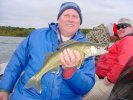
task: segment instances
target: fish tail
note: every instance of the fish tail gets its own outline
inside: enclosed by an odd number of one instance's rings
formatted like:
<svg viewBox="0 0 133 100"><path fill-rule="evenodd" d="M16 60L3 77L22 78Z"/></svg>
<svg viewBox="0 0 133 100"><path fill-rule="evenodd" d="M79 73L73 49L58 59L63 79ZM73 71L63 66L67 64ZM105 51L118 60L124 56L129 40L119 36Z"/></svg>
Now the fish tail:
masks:
<svg viewBox="0 0 133 100"><path fill-rule="evenodd" d="M34 76L25 84L25 88L27 88L27 89L32 87L36 89L38 92L39 93L41 93L41 88L40 79L36 79L36 77Z"/></svg>

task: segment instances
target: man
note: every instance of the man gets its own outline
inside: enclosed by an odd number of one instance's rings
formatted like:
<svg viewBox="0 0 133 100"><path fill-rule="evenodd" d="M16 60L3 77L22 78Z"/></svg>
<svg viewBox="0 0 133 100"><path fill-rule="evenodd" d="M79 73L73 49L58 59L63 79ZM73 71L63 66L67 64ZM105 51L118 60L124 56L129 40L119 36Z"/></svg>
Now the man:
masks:
<svg viewBox="0 0 133 100"><path fill-rule="evenodd" d="M116 82L116 81L124 66L127 63L131 56L133 56L133 23L130 19L126 18L121 18L118 22L117 26L116 24L117 30L117 34L120 39L120 40L116 42L109 48L108 49L108 53L105 54L100 56L100 57L96 63L96 79L97 77L96 83L94 87L91 92L87 94L84 98L84 100L108 100L108 98L113 87Z"/></svg>
<svg viewBox="0 0 133 100"><path fill-rule="evenodd" d="M51 71L48 72L44 75L43 76L41 80L41 85L42 91L40 95L34 88L31 88L27 89L24 87L28 80L39 71L45 62L46 58L46 55L51 52L54 52L58 50L58 45L65 41L70 40L82 41L86 41L86 39L83 34L79 31L79 28L82 23L82 16L81 11L79 7L76 3L70 2L66 2L61 5L59 13L57 19L59 24L51 23L48 28L39 29L32 32L30 34L19 46L14 53L14 54L8 64L4 74L1 82L0 83L0 100L7 100L9 95L7 94L12 92L13 91L12 95L11 95L9 99L12 100L66 100L81 100L83 95L90 91L93 86L95 82L94 75L95 77L95 70L93 57L90 57L86 59L79 69L75 66L78 66L82 59L81 54L77 51L73 51L69 48L64 50L61 55L61 58L60 56L62 67L61 65L58 73L54 73ZM17 81L16 87L13 92L14 86Z"/></svg>

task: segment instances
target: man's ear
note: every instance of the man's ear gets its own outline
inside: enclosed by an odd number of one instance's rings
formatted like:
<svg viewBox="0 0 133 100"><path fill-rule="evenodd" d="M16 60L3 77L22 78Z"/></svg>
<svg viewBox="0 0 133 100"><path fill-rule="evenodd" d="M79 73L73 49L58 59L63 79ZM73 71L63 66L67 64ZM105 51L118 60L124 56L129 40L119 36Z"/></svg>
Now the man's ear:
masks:
<svg viewBox="0 0 133 100"><path fill-rule="evenodd" d="M132 33L133 31L133 26L131 27L132 29Z"/></svg>

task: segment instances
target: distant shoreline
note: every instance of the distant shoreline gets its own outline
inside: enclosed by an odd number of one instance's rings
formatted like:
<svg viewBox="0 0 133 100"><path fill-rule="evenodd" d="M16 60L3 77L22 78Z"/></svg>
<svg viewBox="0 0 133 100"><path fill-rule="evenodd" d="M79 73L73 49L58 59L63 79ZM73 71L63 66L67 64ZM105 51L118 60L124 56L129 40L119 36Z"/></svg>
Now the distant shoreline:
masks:
<svg viewBox="0 0 133 100"><path fill-rule="evenodd" d="M26 37L29 33L35 29L36 28L22 28L18 27L4 26L0 26L0 36L7 36L20 37Z"/></svg>
<svg viewBox="0 0 133 100"><path fill-rule="evenodd" d="M28 36L28 34L32 31L36 29L34 28L22 28L18 27L6 26L0 26L0 36L7 36L20 37L24 37ZM86 34L91 30L89 29L81 29L81 31L85 34Z"/></svg>

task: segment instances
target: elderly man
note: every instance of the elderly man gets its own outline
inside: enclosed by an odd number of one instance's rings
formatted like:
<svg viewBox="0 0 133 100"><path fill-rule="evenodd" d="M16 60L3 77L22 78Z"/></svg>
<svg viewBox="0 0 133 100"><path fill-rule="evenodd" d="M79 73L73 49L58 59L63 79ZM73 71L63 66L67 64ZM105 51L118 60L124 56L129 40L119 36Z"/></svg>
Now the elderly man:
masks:
<svg viewBox="0 0 133 100"><path fill-rule="evenodd" d="M96 83L94 87L91 92L87 94L84 98L84 100L108 100L108 98L112 89L112 88L114 85L125 64L127 63L131 56L133 56L133 23L130 19L126 18L120 18L116 26L117 32L116 32L120 40L116 42L109 48L108 49L108 53L105 54L100 56L100 57L96 63L96 79L97 77Z"/></svg>
<svg viewBox="0 0 133 100"><path fill-rule="evenodd" d="M79 7L76 3L70 2L66 2L61 5L59 13L57 18L58 22L57 24L55 23L51 23L48 28L44 28L35 30L32 32L30 34L19 46L14 53L6 69L1 82L0 83L0 100L9 100L7 99L14 100L81 100L83 95L90 91L93 86L95 82L95 66L93 57L88 57L90 58L85 59L84 63L78 68L75 66L78 66L82 59L81 55L78 51L74 51L70 49L65 49L62 53L60 58L61 60L61 64L60 68L56 74L51 71L48 72L42 77L41 82L42 93L40 94L36 91L34 87L27 89L26 90L25 85L29 79L39 71L45 62L46 58L46 55L51 52L54 52L58 50L58 46L65 41L69 40L82 41L82 42L87 41L84 35L80 32L79 28L82 23L82 16L81 11ZM14 86L17 81L16 87L13 92ZM13 91L9 99L8 94L12 92Z"/></svg>

